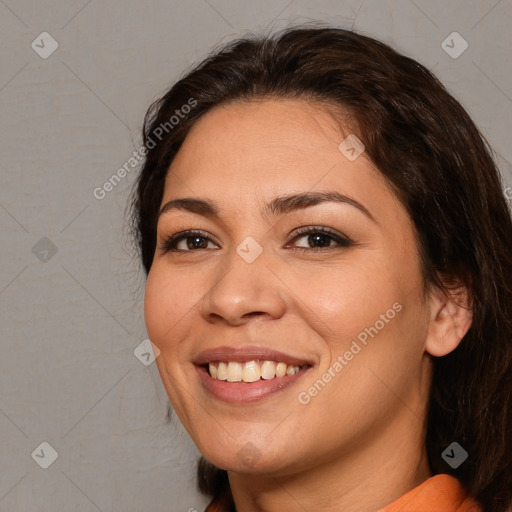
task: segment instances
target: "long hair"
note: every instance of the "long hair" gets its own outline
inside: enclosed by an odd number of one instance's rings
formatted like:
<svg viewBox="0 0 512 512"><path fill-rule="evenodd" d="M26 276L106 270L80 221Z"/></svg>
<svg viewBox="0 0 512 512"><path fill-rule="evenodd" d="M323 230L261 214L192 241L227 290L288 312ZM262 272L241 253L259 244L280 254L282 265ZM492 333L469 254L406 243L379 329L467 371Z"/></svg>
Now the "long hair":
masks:
<svg viewBox="0 0 512 512"><path fill-rule="evenodd" d="M142 139L148 151L132 194L130 222L146 275L151 268L156 242L156 221L167 171L191 127L204 113L221 104L269 98L305 99L330 106L334 116L344 111L353 131L364 142L366 155L381 172L415 224L425 289L435 286L450 294L449 279L464 283L470 292L473 323L455 351L435 359L426 422L426 445L433 474L448 473L459 479L487 512L506 512L512 501L512 223L501 179L491 148L462 106L425 66L370 37L336 27L304 25L291 27L273 35L250 35L223 45L176 82L161 99L153 103L146 114ZM207 512L235 510L226 473L201 458L198 468L199 490L213 498ZM442 451L455 440L470 454L467 460L454 470L441 459ZM178 109L183 113L178 122L169 121Z"/></svg>

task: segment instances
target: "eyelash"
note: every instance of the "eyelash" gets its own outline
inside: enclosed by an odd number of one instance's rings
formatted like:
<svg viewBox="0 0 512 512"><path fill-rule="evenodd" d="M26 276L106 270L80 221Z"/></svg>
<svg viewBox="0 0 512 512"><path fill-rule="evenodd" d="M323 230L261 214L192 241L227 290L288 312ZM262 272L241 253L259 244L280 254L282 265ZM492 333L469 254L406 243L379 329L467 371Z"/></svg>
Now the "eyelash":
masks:
<svg viewBox="0 0 512 512"><path fill-rule="evenodd" d="M216 243L207 233L201 230L185 230L170 236L165 239L160 248L165 253L172 251L177 252L195 252L199 250L209 250L207 249L191 249L186 250L176 249L175 247L181 240L195 236L201 237ZM306 227L297 229L292 241L302 237L300 235L313 234L321 234L326 235L339 244L339 248L347 248L354 245L353 241L349 238L336 232L330 228L313 226ZM304 251L318 251L331 250L336 247L329 246L327 247L318 247L314 248L296 247L295 250Z"/></svg>

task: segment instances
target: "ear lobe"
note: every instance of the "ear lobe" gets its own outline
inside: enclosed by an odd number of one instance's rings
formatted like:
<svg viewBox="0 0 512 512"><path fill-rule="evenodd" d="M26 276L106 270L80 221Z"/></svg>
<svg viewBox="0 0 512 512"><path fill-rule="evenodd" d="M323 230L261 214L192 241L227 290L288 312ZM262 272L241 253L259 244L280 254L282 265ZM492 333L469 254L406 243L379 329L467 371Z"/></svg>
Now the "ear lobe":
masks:
<svg viewBox="0 0 512 512"><path fill-rule="evenodd" d="M462 339L470 328L473 318L473 313L468 300L469 295L466 286L460 286L452 295L448 296L440 290L437 290L437 294L431 296L430 304L431 310L431 319L429 324L425 348L426 351L433 356L440 357L446 355L456 349Z"/></svg>

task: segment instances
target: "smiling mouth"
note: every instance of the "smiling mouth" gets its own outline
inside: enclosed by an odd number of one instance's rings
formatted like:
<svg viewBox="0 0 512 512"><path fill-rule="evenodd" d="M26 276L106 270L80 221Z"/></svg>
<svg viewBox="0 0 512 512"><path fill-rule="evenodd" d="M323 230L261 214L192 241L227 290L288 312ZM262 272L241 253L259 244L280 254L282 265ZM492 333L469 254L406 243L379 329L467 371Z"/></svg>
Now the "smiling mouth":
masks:
<svg viewBox="0 0 512 512"><path fill-rule="evenodd" d="M231 361L227 362L217 361L196 366L202 384L209 394L222 402L236 404L249 404L259 402L272 396L278 394L291 387L312 370L312 365L308 364L301 366L293 365L267 360L252 360L247 362L241 362Z"/></svg>
<svg viewBox="0 0 512 512"><path fill-rule="evenodd" d="M193 360L200 382L209 395L221 401L236 404L250 404L281 394L285 389L290 388L296 383L310 373L317 364L314 359L306 359L299 356L285 353L266 347L254 345L245 345L241 347L220 346L216 348L203 351Z"/></svg>
<svg viewBox="0 0 512 512"><path fill-rule="evenodd" d="M233 383L239 382L252 383L262 380L271 380L291 376L296 374L311 367L308 363L301 366L295 365L289 365L283 362L268 360L253 360L244 362L230 361L218 361L207 363L203 366L210 376L215 380Z"/></svg>

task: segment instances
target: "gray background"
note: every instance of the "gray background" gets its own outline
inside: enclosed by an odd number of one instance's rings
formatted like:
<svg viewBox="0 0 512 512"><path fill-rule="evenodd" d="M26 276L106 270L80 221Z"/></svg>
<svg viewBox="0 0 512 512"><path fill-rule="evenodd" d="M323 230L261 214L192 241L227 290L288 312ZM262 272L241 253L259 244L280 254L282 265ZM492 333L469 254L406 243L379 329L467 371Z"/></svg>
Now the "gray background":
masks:
<svg viewBox="0 0 512 512"><path fill-rule="evenodd" d="M173 511L203 510L206 500L195 491L196 450L176 418L168 424L168 401L154 363L146 366L133 353L146 336L142 309L144 277L123 234L123 210L136 173L135 169L100 201L93 195L141 145L140 133L144 111L186 69L205 56L215 44L244 34L317 19L377 37L430 67L462 103L495 149L506 183L512 185L512 163L511 0L459 1L423 0L328 0L309 2L302 0L192 0L188 1L0 0L0 108L1 112L0 165L0 258L1 357L0 362L0 511ZM456 59L443 50L441 43L455 30L467 41L469 48ZM38 36L46 30L59 44L56 51L44 59L30 46L34 40L45 52L52 46ZM52 455L43 442L49 442L59 457L45 470L38 464ZM458 51L460 42L448 43Z"/></svg>

